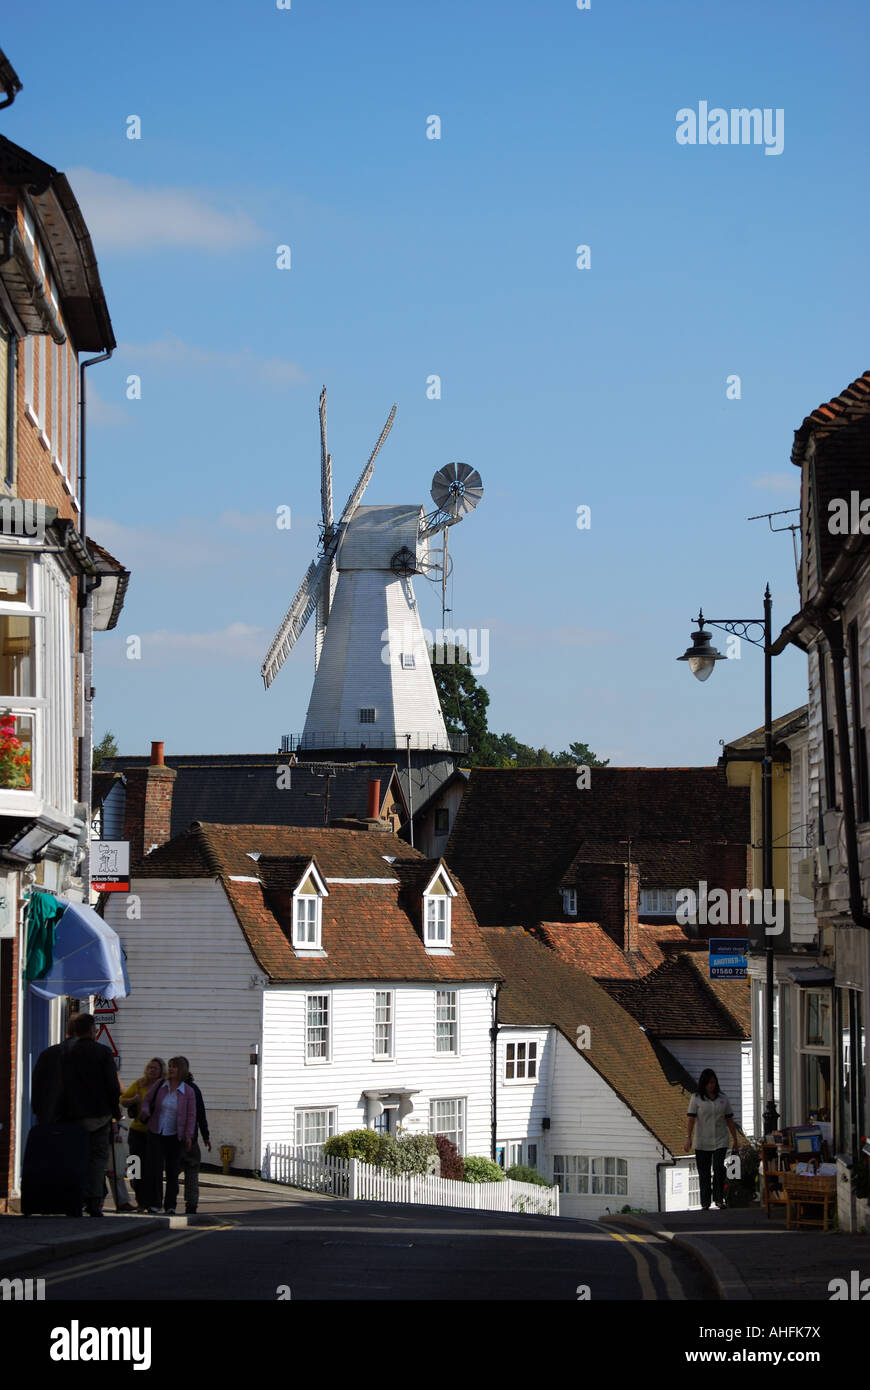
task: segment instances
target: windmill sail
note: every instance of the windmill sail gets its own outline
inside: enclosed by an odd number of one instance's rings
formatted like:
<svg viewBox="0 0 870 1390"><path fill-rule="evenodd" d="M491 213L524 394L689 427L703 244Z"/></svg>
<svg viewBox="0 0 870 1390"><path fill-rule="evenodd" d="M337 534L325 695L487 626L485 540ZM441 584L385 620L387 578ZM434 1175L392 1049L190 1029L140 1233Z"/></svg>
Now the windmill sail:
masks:
<svg viewBox="0 0 870 1390"><path fill-rule="evenodd" d="M285 662L290 651L300 636L316 607L321 584L330 561L325 557L311 563L288 609L272 643L261 670L267 690Z"/></svg>

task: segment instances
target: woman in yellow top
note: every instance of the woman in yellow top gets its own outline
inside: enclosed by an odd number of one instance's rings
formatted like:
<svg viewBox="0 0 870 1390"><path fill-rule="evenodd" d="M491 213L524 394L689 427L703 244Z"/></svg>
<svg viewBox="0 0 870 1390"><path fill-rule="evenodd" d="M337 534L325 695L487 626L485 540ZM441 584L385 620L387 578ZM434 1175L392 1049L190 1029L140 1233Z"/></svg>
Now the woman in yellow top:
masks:
<svg viewBox="0 0 870 1390"><path fill-rule="evenodd" d="M144 1074L124 1091L120 1098L120 1103L127 1108L130 1119L128 1142L130 1155L138 1159L139 1176L132 1179L139 1212L146 1210L145 1198L148 1190L145 1172L148 1124L140 1118L144 1099L150 1089L165 1077L166 1065L162 1058L152 1058L147 1064Z"/></svg>

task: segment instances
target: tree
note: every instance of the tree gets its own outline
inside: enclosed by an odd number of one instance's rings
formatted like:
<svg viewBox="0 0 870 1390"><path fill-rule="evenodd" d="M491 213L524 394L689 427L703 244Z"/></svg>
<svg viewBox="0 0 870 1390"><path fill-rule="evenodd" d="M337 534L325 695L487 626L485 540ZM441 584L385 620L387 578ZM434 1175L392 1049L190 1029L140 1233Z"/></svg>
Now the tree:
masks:
<svg viewBox="0 0 870 1390"><path fill-rule="evenodd" d="M93 769L98 770L101 766L105 758L117 756L119 751L117 743L112 733L108 731L103 737L99 743L94 746L93 753Z"/></svg>
<svg viewBox="0 0 870 1390"><path fill-rule="evenodd" d="M432 663L433 675L448 734L455 735L467 734L470 748L476 752L486 747L488 737L487 724L488 693L478 682L469 664L468 652L460 646L455 653L457 660L453 663ZM434 649L429 647L429 654L431 663Z"/></svg>
<svg viewBox="0 0 870 1390"><path fill-rule="evenodd" d="M610 760L599 760L585 742L576 741L571 743L568 750L553 755L546 747L537 748L521 743L510 733L496 734L488 728L489 695L473 673L467 651L461 647L456 648L454 663L433 662L434 649L430 647L428 652L448 735L467 735L470 750L466 761L468 766L483 766L500 768L523 767L606 767Z"/></svg>
<svg viewBox="0 0 870 1390"><path fill-rule="evenodd" d="M556 755L554 761L557 766L584 766L600 768L608 766L610 760L601 760L591 751L586 743L576 741L569 744L569 750Z"/></svg>

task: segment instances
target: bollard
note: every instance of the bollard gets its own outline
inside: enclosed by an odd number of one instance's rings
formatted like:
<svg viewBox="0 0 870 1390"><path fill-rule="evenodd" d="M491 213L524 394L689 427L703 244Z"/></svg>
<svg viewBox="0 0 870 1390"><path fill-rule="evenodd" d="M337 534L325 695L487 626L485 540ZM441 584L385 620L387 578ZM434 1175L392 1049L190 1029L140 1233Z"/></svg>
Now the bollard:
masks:
<svg viewBox="0 0 870 1390"><path fill-rule="evenodd" d="M224 1145L220 1147L220 1155L222 1166L223 1174L228 1175L230 1170L230 1166L235 1154L234 1146L228 1145Z"/></svg>

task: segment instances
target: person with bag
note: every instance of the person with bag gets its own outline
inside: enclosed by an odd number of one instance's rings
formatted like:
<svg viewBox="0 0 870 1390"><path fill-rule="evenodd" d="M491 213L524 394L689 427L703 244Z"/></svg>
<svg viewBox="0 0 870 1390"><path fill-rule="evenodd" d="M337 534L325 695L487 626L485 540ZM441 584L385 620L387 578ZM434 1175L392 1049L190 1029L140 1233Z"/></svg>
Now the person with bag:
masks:
<svg viewBox="0 0 870 1390"><path fill-rule="evenodd" d="M149 1090L165 1078L166 1066L163 1059L155 1057L148 1062L143 1075L128 1087L121 1096L121 1103L126 1109L130 1121L128 1136L129 1154L138 1160L139 1176L132 1179L138 1212L144 1212L153 1204L149 1201L148 1166L148 1122L141 1118L141 1109Z"/></svg>
<svg viewBox="0 0 870 1390"><path fill-rule="evenodd" d="M207 1149L211 1151L210 1137L205 1106L201 1090L195 1082L193 1074L188 1071L187 1083L193 1090L196 1102L196 1120L191 1148L182 1154L182 1164L184 1172L185 1210L186 1214L195 1214L198 1208L199 1194L199 1175L202 1159L198 1138L201 1134Z"/></svg>
<svg viewBox="0 0 870 1390"><path fill-rule="evenodd" d="M189 1072L186 1060L182 1057L173 1057L168 1062L168 1078L150 1089L142 1106L142 1117L147 1118L150 1151L155 1157L149 1212L159 1213L159 1195L165 1167L166 1181L163 1208L165 1214L174 1216L178 1190L179 1176L183 1153L191 1148L196 1119L196 1103L193 1089L186 1084Z"/></svg>

